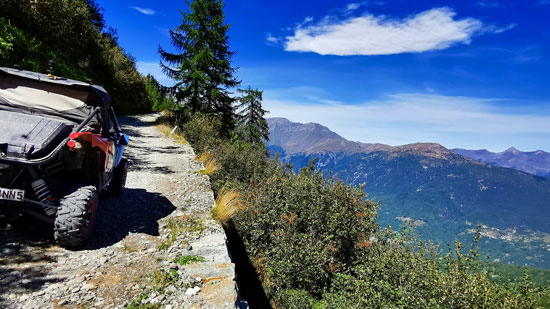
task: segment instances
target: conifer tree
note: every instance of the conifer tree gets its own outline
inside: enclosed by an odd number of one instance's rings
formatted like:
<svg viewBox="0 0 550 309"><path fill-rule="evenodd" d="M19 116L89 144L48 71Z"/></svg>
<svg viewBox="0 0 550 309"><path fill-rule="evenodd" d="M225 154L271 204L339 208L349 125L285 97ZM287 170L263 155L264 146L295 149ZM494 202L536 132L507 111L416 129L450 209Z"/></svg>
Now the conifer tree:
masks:
<svg viewBox="0 0 550 309"><path fill-rule="evenodd" d="M238 89L238 92L244 95L238 98L240 103L236 106L239 110L239 122L242 135L245 140L255 145L260 145L269 140L269 130L267 122L264 117L267 111L262 108L262 97L263 91L256 89L252 89L250 86L245 89Z"/></svg>
<svg viewBox="0 0 550 309"><path fill-rule="evenodd" d="M149 98L152 104L152 109L155 111L160 111L170 109L174 106L174 103L168 92L166 91L166 87L162 86L150 73L144 79L145 83L145 87Z"/></svg>
<svg viewBox="0 0 550 309"><path fill-rule="evenodd" d="M235 100L231 97L228 89L235 87L240 83L234 76L236 69L231 67L230 60L235 53L229 50L228 37L227 32L230 26L224 24L223 2L219 0L195 0L191 2L186 1L190 9L186 12L182 12L182 25L170 31L171 42L177 52L171 53L159 46L159 52L162 58L161 65L162 69L167 76L177 81L172 90L177 101L190 109L192 113L199 112L220 115L225 126L231 125L234 120L234 109L232 105Z"/></svg>

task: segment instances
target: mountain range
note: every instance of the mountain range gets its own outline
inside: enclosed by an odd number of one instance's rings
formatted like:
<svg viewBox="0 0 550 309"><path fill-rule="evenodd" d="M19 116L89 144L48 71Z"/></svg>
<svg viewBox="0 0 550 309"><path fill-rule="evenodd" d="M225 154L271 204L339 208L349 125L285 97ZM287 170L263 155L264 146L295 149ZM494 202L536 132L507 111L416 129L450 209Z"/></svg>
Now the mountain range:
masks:
<svg viewBox="0 0 550 309"><path fill-rule="evenodd" d="M438 144L430 143L419 143L393 147L388 145L377 143L365 143L349 141L327 128L317 123L310 123L304 124L292 122L284 118L269 118L268 122L270 126L270 140L267 146L274 147L283 147L285 154L306 153L340 152L351 153L369 153L375 151L402 151L408 150L426 151L431 147L433 152L438 147L442 152L444 147ZM480 162L487 163L492 165L514 169L535 175L546 177L550 177L550 153L540 150L529 152L523 152L511 147L505 151L496 153L484 149L476 150L470 150L458 148L449 150L453 152Z"/></svg>
<svg viewBox="0 0 550 309"><path fill-rule="evenodd" d="M502 152L494 153L484 149L478 150L454 149L450 149L454 152L473 159L479 161L498 166L516 169L539 176L550 177L550 153L540 150L529 152L522 152L511 146L510 148Z"/></svg>
<svg viewBox="0 0 550 309"><path fill-rule="evenodd" d="M331 174L340 179L355 185L364 184L369 197L381 201L382 206L378 220L381 225L399 226L405 221L414 222L421 236L443 243L452 243L456 234L464 241L471 239L471 231L479 222L483 227L483 232L486 237L486 249L492 252L495 259L507 262L528 263L534 266L550 268L550 189L550 179L520 171L474 160L435 143L418 143L400 146L392 146L375 143L361 143L349 141L321 125L313 123L303 124L295 123L283 118L269 118L268 122L270 129L270 139L267 145L272 154L280 153L282 159L292 164L296 170L306 165L311 159L316 159L316 166L326 174Z"/></svg>

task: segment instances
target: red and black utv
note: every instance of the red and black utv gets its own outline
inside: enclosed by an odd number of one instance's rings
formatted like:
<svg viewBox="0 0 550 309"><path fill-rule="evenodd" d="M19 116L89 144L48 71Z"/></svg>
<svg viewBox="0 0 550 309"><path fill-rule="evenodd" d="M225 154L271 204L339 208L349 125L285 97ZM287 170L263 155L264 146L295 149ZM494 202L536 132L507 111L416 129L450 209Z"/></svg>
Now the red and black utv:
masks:
<svg viewBox="0 0 550 309"><path fill-rule="evenodd" d="M0 67L0 220L14 220L26 213L53 224L55 239L60 246L77 247L83 245L90 236L99 202L99 192L106 190L114 194L121 194L126 183L127 161L123 156L123 150L130 140L122 132L115 116L108 93L101 87L78 81L32 72Z"/></svg>

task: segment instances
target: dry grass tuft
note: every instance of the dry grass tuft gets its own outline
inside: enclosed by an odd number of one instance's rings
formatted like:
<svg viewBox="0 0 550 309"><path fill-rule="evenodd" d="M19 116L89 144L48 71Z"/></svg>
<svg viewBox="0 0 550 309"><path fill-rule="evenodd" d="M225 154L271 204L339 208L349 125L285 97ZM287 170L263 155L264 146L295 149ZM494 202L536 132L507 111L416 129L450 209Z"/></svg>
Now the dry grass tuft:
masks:
<svg viewBox="0 0 550 309"><path fill-rule="evenodd" d="M211 210L211 214L214 219L219 222L223 225L225 225L229 219L233 217L236 213L244 209L244 205L242 201L240 193L231 190L227 190L223 188L216 199L214 207Z"/></svg>
<svg viewBox="0 0 550 309"><path fill-rule="evenodd" d="M175 142L181 144L188 144L188 143L183 134L179 129L176 129L176 130L172 135L171 132L174 129L166 124L160 123L162 124L157 124L157 128L165 135L174 139Z"/></svg>
<svg viewBox="0 0 550 309"><path fill-rule="evenodd" d="M212 174L221 168L221 165L213 159L209 159L205 164L205 168L202 170L200 172L201 175L205 175L212 176Z"/></svg>
<svg viewBox="0 0 550 309"><path fill-rule="evenodd" d="M212 156L211 154L207 152L203 152L197 159L197 161L204 164L209 161L211 160Z"/></svg>

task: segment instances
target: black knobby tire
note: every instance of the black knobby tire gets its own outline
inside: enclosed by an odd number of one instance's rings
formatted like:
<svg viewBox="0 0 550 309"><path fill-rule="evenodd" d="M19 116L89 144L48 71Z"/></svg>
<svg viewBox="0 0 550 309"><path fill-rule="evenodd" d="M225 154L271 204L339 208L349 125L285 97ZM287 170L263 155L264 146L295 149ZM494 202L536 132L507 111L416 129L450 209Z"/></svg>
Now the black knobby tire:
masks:
<svg viewBox="0 0 550 309"><path fill-rule="evenodd" d="M122 158L118 165L114 168L113 177L108 187L108 191L112 194L118 196L122 195L125 187L127 175L128 162L126 158Z"/></svg>
<svg viewBox="0 0 550 309"><path fill-rule="evenodd" d="M81 187L69 194L60 200L60 205L58 209L54 224L54 236L58 244L64 247L78 247L84 245L88 239L92 230L98 204L98 197L97 190L95 186L90 185Z"/></svg>

